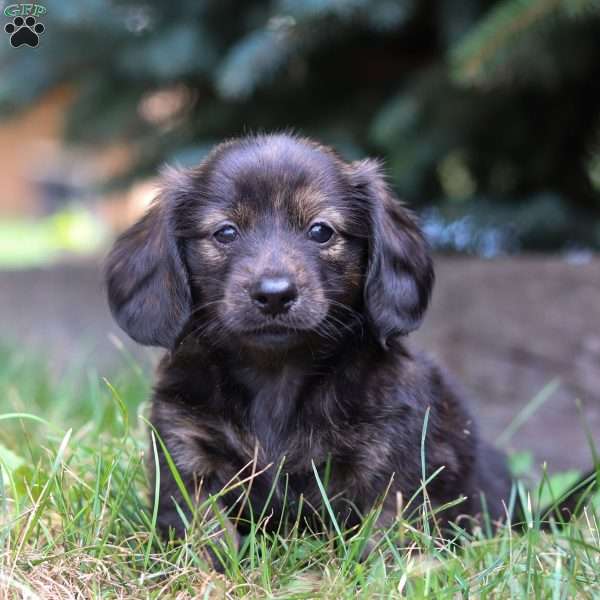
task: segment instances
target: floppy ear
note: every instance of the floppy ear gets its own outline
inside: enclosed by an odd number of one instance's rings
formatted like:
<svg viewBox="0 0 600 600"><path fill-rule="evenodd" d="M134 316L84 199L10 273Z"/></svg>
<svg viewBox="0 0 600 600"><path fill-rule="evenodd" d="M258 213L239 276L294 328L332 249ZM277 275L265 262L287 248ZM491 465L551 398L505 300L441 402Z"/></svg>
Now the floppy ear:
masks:
<svg viewBox="0 0 600 600"><path fill-rule="evenodd" d="M118 324L128 335L141 344L171 348L177 335L190 315L191 297L187 271L181 256L179 245L175 233L174 213L186 188L188 177L186 173L172 171L163 185L163 189L145 216L119 237L108 257L105 272L110 309Z"/></svg>
<svg viewBox="0 0 600 600"><path fill-rule="evenodd" d="M428 304L434 280L433 266L428 245L413 216L392 193L384 178L380 164L374 160L357 161L350 165L353 184L357 194L367 204L370 224L369 255L364 290L364 301L369 320L382 346L386 349L394 336L405 335L418 328Z"/></svg>

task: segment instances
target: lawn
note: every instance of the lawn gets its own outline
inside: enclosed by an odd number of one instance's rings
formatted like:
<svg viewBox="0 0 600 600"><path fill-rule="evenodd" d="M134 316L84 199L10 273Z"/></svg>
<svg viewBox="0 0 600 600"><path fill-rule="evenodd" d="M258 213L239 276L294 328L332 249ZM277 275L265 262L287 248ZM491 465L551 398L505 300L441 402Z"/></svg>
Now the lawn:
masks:
<svg viewBox="0 0 600 600"><path fill-rule="evenodd" d="M149 443L145 418L150 387L148 374L132 361L108 380L91 370L83 375L76 365L69 373L51 374L41 361L16 350L0 351L0 590L0 598L336 598L543 598L600 597L600 553L599 510L590 506L576 523L548 534L541 531L535 509L529 515L525 535L503 528L493 538L478 530L471 533L457 530L455 543L443 542L434 527L419 531L401 513L393 529L378 534L376 549L363 561L360 557L374 517L369 514L360 530L319 535L299 532L295 525L270 536L260 533L260 518L239 549L214 540L219 521L193 523L189 540L183 544L165 544L156 536L154 508L147 503L148 480L143 466ZM222 557L224 573L217 574L208 565L205 550L209 545ZM530 494L534 505L543 484Z"/></svg>

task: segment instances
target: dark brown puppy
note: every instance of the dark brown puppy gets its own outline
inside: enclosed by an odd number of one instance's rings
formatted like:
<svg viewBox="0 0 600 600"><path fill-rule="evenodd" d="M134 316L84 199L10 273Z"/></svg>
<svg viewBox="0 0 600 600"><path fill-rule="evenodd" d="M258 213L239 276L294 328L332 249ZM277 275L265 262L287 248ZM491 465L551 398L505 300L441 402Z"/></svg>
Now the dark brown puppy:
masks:
<svg viewBox="0 0 600 600"><path fill-rule="evenodd" d="M119 325L139 343L166 347L153 400L152 421L166 445L191 493L201 480L203 494L218 492L227 483L265 469L250 485L249 502L256 516L262 511L272 488L270 523L277 525L281 514L295 521L302 495L305 517L322 504L312 464L323 475L329 462L328 493L339 518L351 524L371 508L392 481L380 522L384 525L393 519L397 491L407 500L418 491L422 481L421 438L428 409L425 450L425 476L442 469L427 488L434 508L466 495L466 501L442 516L454 521L459 514L478 515L483 493L491 519L503 519L511 485L503 456L481 440L465 405L438 367L423 357L409 354L401 338L418 327L427 306L434 278L429 249L412 215L393 196L376 161L345 162L330 149L289 135L261 135L220 144L197 169L166 174L161 195L145 217L118 239L107 263L109 303ZM183 535L184 527L175 502L186 511L186 505L161 454L159 525ZM224 509L234 505L240 490L223 497ZM285 459L280 478L275 478L277 466Z"/></svg>

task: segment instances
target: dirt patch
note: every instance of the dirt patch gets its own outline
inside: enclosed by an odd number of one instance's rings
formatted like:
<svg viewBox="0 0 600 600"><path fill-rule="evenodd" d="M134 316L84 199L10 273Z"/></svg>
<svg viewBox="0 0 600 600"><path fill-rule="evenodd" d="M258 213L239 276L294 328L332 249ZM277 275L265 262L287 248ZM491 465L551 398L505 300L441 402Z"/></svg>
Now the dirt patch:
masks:
<svg viewBox="0 0 600 600"><path fill-rule="evenodd" d="M525 257L517 259L487 261L461 258L437 259L438 279L430 312L421 330L415 334L411 343L427 349L458 378L471 395L484 432L493 440L509 424L521 407L528 403L543 387L555 378L560 378L560 387L511 440L510 446L519 450L532 449L538 462L547 461L551 470L586 465L592 460L582 423L583 418L600 449L600 258L581 264L572 264L564 260L544 257ZM583 417L577 410L577 399L583 404Z"/></svg>

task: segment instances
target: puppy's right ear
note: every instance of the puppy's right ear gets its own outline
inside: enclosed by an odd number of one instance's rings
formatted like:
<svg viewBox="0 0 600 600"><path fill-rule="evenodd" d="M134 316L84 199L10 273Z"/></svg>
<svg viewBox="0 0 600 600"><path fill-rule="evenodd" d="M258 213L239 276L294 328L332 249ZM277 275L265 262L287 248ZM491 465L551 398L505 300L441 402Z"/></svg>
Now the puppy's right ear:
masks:
<svg viewBox="0 0 600 600"><path fill-rule="evenodd" d="M141 344L171 348L178 334L189 316L191 307L191 296L187 270L182 259L178 241L175 235L175 211L189 185L190 176L184 172L172 171L163 185L163 189L145 216L119 237L108 257L105 272L110 309L118 324L128 335Z"/></svg>

